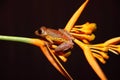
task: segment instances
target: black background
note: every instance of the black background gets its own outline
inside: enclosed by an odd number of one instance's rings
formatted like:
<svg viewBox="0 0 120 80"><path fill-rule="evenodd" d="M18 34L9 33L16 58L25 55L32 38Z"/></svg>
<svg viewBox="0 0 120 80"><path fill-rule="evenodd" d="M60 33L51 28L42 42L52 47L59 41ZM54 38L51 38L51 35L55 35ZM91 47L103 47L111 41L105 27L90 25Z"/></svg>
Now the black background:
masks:
<svg viewBox="0 0 120 80"><path fill-rule="evenodd" d="M72 15L84 1L85 0L0 0L0 34L3 35L10 35L28 37L34 37L38 38L35 36L34 31L43 25L49 27L57 29L60 28L64 28L64 27ZM1 75L0 76L0 80L53 80L65 80L65 79L48 61L42 53L40 49L37 47L27 44L20 43L14 42L0 41L0 71ZM119 0L90 0L90 1L80 17L76 24L83 24L88 21L89 22L95 22L97 25L97 30L95 31L96 39L91 43L98 43L103 42L111 38L115 37L120 36L119 31L120 19ZM72 55L68 58L68 62L63 64L68 71L75 80L99 80L99 79L90 66L87 62L81 49L76 45L72 51ZM105 65L102 64L98 62L105 73L109 80L120 80L120 56L115 55L109 52L110 59L109 59Z"/></svg>

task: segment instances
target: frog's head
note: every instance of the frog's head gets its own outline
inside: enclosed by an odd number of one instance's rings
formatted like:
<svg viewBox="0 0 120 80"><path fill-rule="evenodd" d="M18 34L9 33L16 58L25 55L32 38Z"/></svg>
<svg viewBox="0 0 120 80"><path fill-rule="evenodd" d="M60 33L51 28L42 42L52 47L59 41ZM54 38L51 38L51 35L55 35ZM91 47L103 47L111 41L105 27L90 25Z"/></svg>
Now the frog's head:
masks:
<svg viewBox="0 0 120 80"><path fill-rule="evenodd" d="M36 30L35 33L37 35L43 37L47 35L46 30L48 29L44 26L43 26L41 27L39 28L41 29Z"/></svg>

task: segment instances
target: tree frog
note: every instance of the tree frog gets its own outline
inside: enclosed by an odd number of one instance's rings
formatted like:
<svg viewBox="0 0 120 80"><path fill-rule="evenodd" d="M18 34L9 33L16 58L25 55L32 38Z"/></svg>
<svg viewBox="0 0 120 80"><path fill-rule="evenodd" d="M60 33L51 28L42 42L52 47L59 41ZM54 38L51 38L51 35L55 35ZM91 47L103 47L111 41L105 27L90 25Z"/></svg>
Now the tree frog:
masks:
<svg viewBox="0 0 120 80"><path fill-rule="evenodd" d="M56 53L57 52L61 51L65 51L73 47L74 44L72 40L73 38L68 32L63 29L57 29L59 30L48 28L47 28L44 26L42 26L39 30L35 31L35 34L48 41L53 44L59 45L55 48Z"/></svg>

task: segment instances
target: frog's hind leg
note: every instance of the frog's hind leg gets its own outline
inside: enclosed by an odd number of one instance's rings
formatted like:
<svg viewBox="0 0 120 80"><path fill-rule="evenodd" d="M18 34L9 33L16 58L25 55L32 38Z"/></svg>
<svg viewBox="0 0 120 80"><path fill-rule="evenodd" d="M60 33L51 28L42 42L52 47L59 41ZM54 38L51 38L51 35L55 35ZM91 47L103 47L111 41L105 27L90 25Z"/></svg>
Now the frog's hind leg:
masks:
<svg viewBox="0 0 120 80"><path fill-rule="evenodd" d="M62 43L58 46L55 48L55 50L56 52L65 51L71 48L73 48L73 44L72 40L68 41Z"/></svg>

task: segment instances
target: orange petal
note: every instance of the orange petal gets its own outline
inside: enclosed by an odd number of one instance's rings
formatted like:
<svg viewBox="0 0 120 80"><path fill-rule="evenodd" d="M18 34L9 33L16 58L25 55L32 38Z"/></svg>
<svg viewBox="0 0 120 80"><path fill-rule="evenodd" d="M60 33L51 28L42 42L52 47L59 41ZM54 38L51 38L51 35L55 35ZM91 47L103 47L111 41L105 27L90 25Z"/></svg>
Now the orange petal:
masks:
<svg viewBox="0 0 120 80"><path fill-rule="evenodd" d="M93 56L91 52L89 47L86 46L88 45L81 43L83 42L78 41L80 40L75 39L74 42L80 46L84 52L86 58L88 62L93 69L100 78L102 80L107 80L106 76L105 75L102 70L98 64L96 60Z"/></svg>
<svg viewBox="0 0 120 80"><path fill-rule="evenodd" d="M79 8L73 15L69 21L68 22L65 28L65 30L67 30L69 32L76 22L84 9L86 6L89 0L86 0Z"/></svg>
<svg viewBox="0 0 120 80"><path fill-rule="evenodd" d="M44 54L53 66L64 76L69 80L74 80L72 78L62 65L54 54L46 44L46 42L42 40L37 39L33 39L33 44L39 47L40 47L40 48L43 52Z"/></svg>

